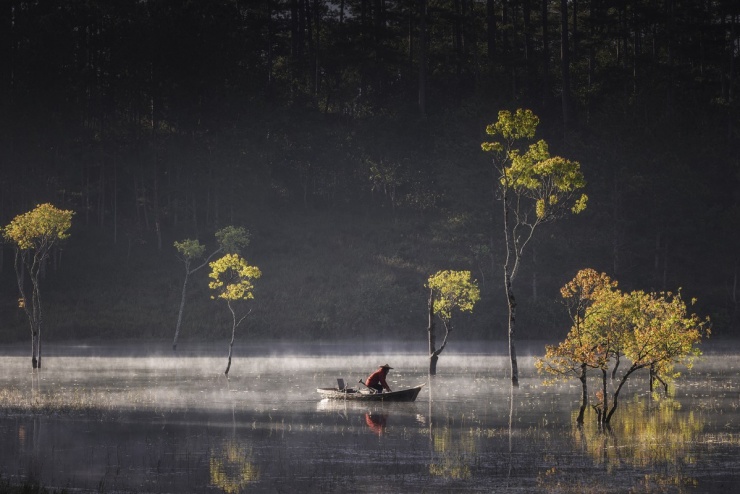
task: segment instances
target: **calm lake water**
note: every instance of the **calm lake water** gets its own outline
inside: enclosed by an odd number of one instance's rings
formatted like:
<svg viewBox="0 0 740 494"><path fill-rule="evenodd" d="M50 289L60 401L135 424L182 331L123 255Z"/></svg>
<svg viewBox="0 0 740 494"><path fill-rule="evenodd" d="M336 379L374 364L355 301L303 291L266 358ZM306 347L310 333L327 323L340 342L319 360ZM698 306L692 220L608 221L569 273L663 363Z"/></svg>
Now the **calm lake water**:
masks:
<svg viewBox="0 0 740 494"><path fill-rule="evenodd" d="M499 351L442 354L435 379L429 379L424 351L387 352L381 349L316 347L297 354L284 346L256 345L237 349L228 380L224 377L226 344L214 350L181 348L177 356L150 346L133 348L122 354L109 347L49 345L40 375L33 377L25 348L6 349L0 360L0 485L37 482L46 487L80 492L670 492L737 492L740 488L740 399L739 354L726 345L715 345L694 369L685 372L667 398L655 399L648 393L645 375L633 380L624 391L610 431L599 431L590 412L582 429L574 426L581 392L578 383L544 388L534 369L532 357L520 357L521 387L512 393L507 375L509 358ZM334 386L338 377L353 384L386 361L394 367L388 382L395 390L427 383L415 403L380 404L320 401L316 388Z"/></svg>

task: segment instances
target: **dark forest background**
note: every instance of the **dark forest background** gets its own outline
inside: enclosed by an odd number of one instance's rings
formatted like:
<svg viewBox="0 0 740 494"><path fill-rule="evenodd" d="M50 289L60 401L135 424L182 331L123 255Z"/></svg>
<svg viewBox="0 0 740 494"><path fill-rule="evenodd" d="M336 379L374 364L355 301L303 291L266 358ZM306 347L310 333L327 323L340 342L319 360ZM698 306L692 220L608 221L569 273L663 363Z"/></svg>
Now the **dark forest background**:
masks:
<svg viewBox="0 0 740 494"><path fill-rule="evenodd" d="M547 140L553 153L582 163L590 202L586 212L540 229L517 280L520 338L564 337L569 327L557 290L583 267L608 272L624 289L677 290L697 299L696 312L712 317L715 337L739 336L740 186L740 115L738 108L740 45L740 3L735 0L253 0L67 0L62 2L5 0L0 3L0 223L45 202L76 211L71 236L48 264L42 288L46 339L173 337L184 271L172 242L195 237L215 249L214 232L227 224L247 227L253 238L243 256L263 270L243 333L262 338L365 340L375 338L426 339L426 277L440 269L470 269L481 285L482 300L471 316L456 317L455 339L505 339L506 318L500 205L496 200L493 167L480 145L500 109L530 108L542 119L537 136ZM229 311L209 298L205 268L191 279L181 338L204 340L229 336ZM4 245L0 259L0 339L20 342L28 337L28 325L17 303L12 247Z"/></svg>

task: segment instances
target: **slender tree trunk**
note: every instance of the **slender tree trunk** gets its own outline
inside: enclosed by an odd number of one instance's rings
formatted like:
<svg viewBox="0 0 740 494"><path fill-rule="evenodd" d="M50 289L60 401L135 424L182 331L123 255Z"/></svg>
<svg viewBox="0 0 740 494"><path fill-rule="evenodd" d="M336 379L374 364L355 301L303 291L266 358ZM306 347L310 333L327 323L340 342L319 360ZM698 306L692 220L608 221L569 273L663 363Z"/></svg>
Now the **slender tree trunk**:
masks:
<svg viewBox="0 0 740 494"><path fill-rule="evenodd" d="M570 94L571 90L570 85L570 57L568 27L568 0L561 0L561 64L562 86L561 95L563 123L566 131L571 121Z"/></svg>
<svg viewBox="0 0 740 494"><path fill-rule="evenodd" d="M428 333L429 355L430 360L429 365L429 374L432 376L436 375L436 367L438 359L438 355L436 351L436 339L434 314L433 299L434 294L432 289L430 288L428 303Z"/></svg>
<svg viewBox="0 0 740 494"><path fill-rule="evenodd" d="M237 325L236 315L232 307L230 302L228 302L228 307L231 312L233 321L232 328L232 335L231 340L229 345L228 360L227 366L225 372L225 374L227 377L231 366L232 358L233 345L235 340L235 333Z"/></svg>
<svg viewBox="0 0 740 494"><path fill-rule="evenodd" d="M507 298L508 318L508 338L512 387L519 387L518 376L518 368L515 344L516 316L516 301L512 285L514 273L514 269L510 267L512 251L514 249L514 255L519 256L515 245L511 244L516 240L511 238L510 227L508 196L506 190L504 190L502 199L504 222L504 231L506 247L506 259L504 263L504 284Z"/></svg>
<svg viewBox="0 0 740 494"><path fill-rule="evenodd" d="M186 274L182 288L181 295L181 299L179 309L178 316L175 333L173 341L173 351L177 351L177 343L181 326L183 312L186 298L186 294L189 277L191 273L189 268L186 264Z"/></svg>
<svg viewBox="0 0 740 494"><path fill-rule="evenodd" d="M495 0L487 0L486 5L487 42L488 63L492 65L496 58L495 54L496 48L496 42L497 30L495 10Z"/></svg>
<svg viewBox="0 0 740 494"><path fill-rule="evenodd" d="M115 246L117 244L118 232L118 211L117 209L118 205L117 196L118 198L117 189L117 155L114 150L113 161L113 242Z"/></svg>
<svg viewBox="0 0 740 494"><path fill-rule="evenodd" d="M606 369L602 369L602 391L603 395L602 402L603 407L599 418L600 420L600 424L602 425L607 423L608 400L607 381L607 373Z"/></svg>
<svg viewBox="0 0 740 494"><path fill-rule="evenodd" d="M273 81L273 35L272 0L267 0L267 45L266 49L267 61L267 71L266 92L268 99L271 97Z"/></svg>
<svg viewBox="0 0 740 494"><path fill-rule="evenodd" d="M548 0L541 0L541 11L542 33L542 102L543 106L546 106L550 96L549 95L550 90L549 85L549 71L550 57L548 17Z"/></svg>
<svg viewBox="0 0 740 494"><path fill-rule="evenodd" d="M577 419L577 424L583 424L585 411L587 407L588 402L587 381L587 376L586 374L587 368L586 364L581 364L581 373L579 377L581 384L582 395L581 397L582 401Z"/></svg>
<svg viewBox="0 0 740 494"><path fill-rule="evenodd" d="M507 271L505 274L505 281L508 306L508 336L511 374L512 386L516 388L519 386L518 375L518 366L516 354L515 340L516 318L516 308L517 304L515 300L515 296L512 287L511 277Z"/></svg>

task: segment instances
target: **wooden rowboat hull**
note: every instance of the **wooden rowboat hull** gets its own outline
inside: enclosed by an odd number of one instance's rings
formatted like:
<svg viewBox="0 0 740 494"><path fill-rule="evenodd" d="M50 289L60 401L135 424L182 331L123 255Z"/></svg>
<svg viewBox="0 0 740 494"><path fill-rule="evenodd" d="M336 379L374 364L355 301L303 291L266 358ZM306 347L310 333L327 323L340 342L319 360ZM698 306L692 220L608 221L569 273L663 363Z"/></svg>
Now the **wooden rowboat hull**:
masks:
<svg viewBox="0 0 740 494"><path fill-rule="evenodd" d="M402 402L411 402L415 401L424 384L411 388L392 392L380 393L372 393L365 391L360 391L353 389L340 390L337 388L317 388L317 392L325 399L361 401Z"/></svg>

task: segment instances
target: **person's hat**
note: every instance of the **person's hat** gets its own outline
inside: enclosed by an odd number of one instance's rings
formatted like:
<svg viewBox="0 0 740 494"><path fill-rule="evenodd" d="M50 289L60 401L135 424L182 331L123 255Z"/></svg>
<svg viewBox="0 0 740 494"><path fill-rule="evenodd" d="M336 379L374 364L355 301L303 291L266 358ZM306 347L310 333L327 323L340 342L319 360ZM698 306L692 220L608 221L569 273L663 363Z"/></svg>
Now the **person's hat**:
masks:
<svg viewBox="0 0 740 494"><path fill-rule="evenodd" d="M380 366L380 368L394 369L390 366L390 365L386 363L386 364Z"/></svg>

